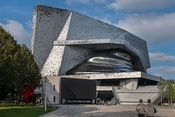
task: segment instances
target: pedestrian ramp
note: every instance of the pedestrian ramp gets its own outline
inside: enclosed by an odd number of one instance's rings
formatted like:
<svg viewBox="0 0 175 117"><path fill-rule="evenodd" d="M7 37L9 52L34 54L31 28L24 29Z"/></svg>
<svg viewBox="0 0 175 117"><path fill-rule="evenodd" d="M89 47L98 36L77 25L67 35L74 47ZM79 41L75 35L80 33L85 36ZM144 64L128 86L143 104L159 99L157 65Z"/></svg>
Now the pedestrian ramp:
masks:
<svg viewBox="0 0 175 117"><path fill-rule="evenodd" d="M143 103L147 103L147 100L150 99L151 99L153 103L158 99L159 95L159 91L157 87L158 86L140 86L135 90L130 90L124 87L115 87L115 90L113 87L113 94L115 98L116 99L117 99L119 104L122 105L134 105L138 104L139 99L141 99L145 102Z"/></svg>

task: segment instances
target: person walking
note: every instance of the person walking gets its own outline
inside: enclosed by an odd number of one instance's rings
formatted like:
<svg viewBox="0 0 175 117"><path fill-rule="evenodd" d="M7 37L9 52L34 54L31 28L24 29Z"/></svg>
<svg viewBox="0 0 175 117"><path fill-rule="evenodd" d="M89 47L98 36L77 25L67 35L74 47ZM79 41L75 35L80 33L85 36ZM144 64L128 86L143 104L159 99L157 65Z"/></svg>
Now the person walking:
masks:
<svg viewBox="0 0 175 117"><path fill-rule="evenodd" d="M147 100L146 109L146 117L155 117L155 114L153 114L157 112L156 109L153 104L152 104L150 99Z"/></svg>
<svg viewBox="0 0 175 117"><path fill-rule="evenodd" d="M145 108L146 110L146 105L144 104L142 98L141 100L140 98L139 103L138 105L137 103L136 110L138 114L138 117L145 117L145 112L146 112Z"/></svg>

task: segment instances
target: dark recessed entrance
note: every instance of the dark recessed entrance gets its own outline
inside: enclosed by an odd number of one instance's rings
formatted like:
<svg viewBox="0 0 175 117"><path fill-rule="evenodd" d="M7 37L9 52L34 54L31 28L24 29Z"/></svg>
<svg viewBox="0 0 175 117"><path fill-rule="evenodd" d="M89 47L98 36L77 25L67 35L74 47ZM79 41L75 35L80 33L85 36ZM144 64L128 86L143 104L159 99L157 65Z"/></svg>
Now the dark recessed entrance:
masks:
<svg viewBox="0 0 175 117"><path fill-rule="evenodd" d="M62 78L61 81L61 104L95 104L96 102L96 80L79 79L71 78Z"/></svg>

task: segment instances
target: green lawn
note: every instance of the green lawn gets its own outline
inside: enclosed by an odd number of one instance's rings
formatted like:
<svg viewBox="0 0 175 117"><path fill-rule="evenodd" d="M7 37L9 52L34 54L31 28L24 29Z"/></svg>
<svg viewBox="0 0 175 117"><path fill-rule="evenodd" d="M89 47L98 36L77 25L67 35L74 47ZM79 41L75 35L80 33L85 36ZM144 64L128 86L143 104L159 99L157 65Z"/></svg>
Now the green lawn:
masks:
<svg viewBox="0 0 175 117"><path fill-rule="evenodd" d="M47 108L47 110L45 113L44 108L40 107L33 106L17 105L10 105L12 106L8 105L0 105L0 117L37 117L46 113L50 112L57 109L52 108Z"/></svg>

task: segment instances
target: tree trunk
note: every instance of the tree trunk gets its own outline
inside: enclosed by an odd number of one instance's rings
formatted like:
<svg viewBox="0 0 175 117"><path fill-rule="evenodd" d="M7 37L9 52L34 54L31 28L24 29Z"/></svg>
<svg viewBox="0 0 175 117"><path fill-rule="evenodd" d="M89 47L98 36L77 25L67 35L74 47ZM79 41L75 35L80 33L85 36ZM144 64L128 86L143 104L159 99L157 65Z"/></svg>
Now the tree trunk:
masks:
<svg viewBox="0 0 175 117"><path fill-rule="evenodd" d="M11 97L13 101L14 99L14 90L11 90Z"/></svg>
<svg viewBox="0 0 175 117"><path fill-rule="evenodd" d="M162 93L161 95L161 107L162 105Z"/></svg>
<svg viewBox="0 0 175 117"><path fill-rule="evenodd" d="M171 108L172 106L172 95L171 97Z"/></svg>
<svg viewBox="0 0 175 117"><path fill-rule="evenodd" d="M18 103L22 102L21 101L21 91L19 91L18 96Z"/></svg>

